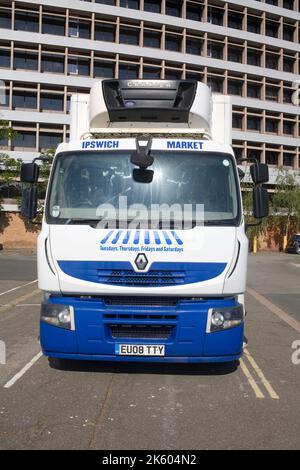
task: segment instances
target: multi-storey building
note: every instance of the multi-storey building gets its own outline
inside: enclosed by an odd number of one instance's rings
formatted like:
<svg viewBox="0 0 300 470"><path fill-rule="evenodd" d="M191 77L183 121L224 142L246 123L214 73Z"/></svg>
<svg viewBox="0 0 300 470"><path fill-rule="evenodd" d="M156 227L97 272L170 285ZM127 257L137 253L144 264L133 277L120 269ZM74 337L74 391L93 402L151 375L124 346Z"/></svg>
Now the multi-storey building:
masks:
<svg viewBox="0 0 300 470"><path fill-rule="evenodd" d="M300 125L297 83L300 78L300 0L267 0L263 2L251 0L228 1L212 0L33 0L12 1L0 0L0 77L2 85L0 119L7 119L18 132L11 141L2 141L1 146L6 151L30 161L44 149L55 146L61 141L68 138L70 95L74 92L87 92L94 80L101 78L193 78L208 84L214 92L231 94L233 106L233 145L238 157L256 157L269 164L271 168L282 167L298 170L300 165Z"/></svg>

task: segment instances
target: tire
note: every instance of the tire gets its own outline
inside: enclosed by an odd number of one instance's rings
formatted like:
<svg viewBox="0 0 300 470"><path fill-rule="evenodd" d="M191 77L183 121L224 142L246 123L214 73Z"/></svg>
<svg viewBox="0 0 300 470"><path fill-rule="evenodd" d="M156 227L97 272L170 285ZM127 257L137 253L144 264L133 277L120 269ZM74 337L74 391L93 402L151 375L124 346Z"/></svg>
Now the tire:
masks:
<svg viewBox="0 0 300 470"><path fill-rule="evenodd" d="M300 247L299 245L296 249L297 256L298 255L300 255Z"/></svg>

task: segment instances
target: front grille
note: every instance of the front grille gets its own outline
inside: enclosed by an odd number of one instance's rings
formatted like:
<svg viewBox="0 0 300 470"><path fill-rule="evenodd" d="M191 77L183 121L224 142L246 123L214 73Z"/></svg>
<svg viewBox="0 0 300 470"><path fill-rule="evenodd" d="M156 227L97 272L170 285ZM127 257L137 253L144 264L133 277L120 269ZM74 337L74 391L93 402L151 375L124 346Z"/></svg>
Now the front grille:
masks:
<svg viewBox="0 0 300 470"><path fill-rule="evenodd" d="M148 339L167 340L170 336L174 327L173 325L153 325L117 324L111 324L109 326L111 333L112 338L116 339L120 338L129 339Z"/></svg>
<svg viewBox="0 0 300 470"><path fill-rule="evenodd" d="M173 321L178 319L177 315L163 314L155 314L123 313L107 313L103 314L103 319L106 320L112 319L125 320L129 320L127 319L134 320L171 320Z"/></svg>
<svg viewBox="0 0 300 470"><path fill-rule="evenodd" d="M109 273L105 270L98 270L98 283L124 286L145 286L149 287L154 286L164 286L181 285L185 283L185 271L181 270L176 271L158 270L151 270L146 273L139 273L132 270L111 270Z"/></svg>
<svg viewBox="0 0 300 470"><path fill-rule="evenodd" d="M104 298L106 305L119 305L142 306L176 306L180 299L177 297L155 297L133 296L108 296Z"/></svg>

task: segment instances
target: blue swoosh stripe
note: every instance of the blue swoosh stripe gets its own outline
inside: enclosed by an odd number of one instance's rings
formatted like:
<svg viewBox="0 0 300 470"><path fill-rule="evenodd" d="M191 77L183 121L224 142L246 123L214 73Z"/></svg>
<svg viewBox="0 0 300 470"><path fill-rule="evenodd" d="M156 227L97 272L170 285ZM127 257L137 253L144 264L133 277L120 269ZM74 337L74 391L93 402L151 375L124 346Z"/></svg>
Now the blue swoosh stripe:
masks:
<svg viewBox="0 0 300 470"><path fill-rule="evenodd" d="M115 231L111 230L101 241L100 243L103 244L105 244L113 233Z"/></svg>

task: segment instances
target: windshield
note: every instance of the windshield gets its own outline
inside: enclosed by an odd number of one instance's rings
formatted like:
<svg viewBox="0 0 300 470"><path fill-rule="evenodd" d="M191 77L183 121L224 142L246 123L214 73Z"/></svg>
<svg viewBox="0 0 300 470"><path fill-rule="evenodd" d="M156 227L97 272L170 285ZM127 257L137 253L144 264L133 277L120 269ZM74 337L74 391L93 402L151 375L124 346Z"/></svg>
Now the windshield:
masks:
<svg viewBox="0 0 300 470"><path fill-rule="evenodd" d="M111 220L116 219L123 220L126 212L126 222L130 221L134 215L142 220L148 219L149 211L156 207L156 218L160 223L161 208L169 209L173 223L182 218L182 214L196 225L200 218L194 215L203 208L202 217L204 224L238 225L240 216L240 207L238 185L232 156L227 154L206 152L153 152L154 162L147 170L138 170L130 161L131 151L121 152L70 152L59 155L56 161L50 185L46 209L47 222L55 224L64 223L81 223L100 220L104 218Z"/></svg>

